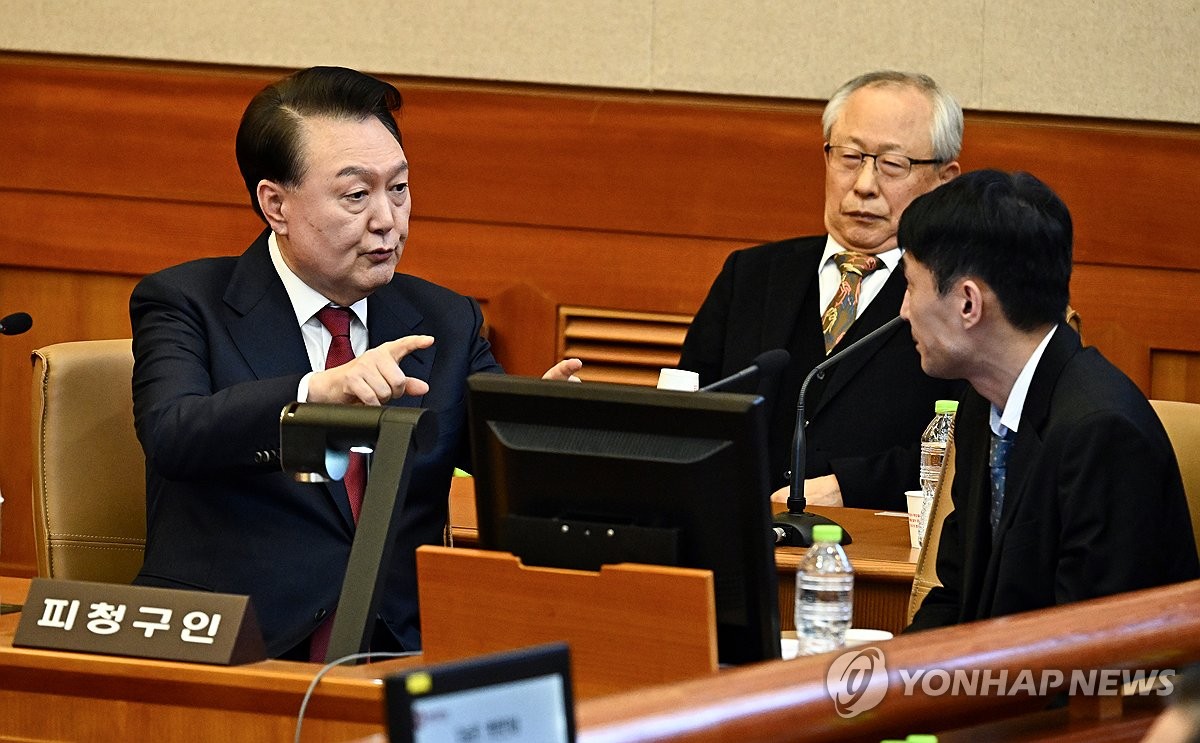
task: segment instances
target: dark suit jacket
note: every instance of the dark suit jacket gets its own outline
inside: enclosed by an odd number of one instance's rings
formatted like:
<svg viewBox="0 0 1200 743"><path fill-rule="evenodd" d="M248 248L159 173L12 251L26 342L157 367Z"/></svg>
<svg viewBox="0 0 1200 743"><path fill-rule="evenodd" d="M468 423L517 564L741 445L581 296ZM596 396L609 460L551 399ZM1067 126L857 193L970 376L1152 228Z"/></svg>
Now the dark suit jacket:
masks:
<svg viewBox="0 0 1200 743"><path fill-rule="evenodd" d="M919 438L934 414L935 400L958 399L965 385L960 382L933 379L924 374L907 325L903 325L831 369L823 379L810 382L806 402L807 432L806 478L836 473L846 506L907 510L903 490L918 488ZM826 357L820 319L818 265L826 243L826 236L791 239L732 252L688 331L679 366L699 373L702 386L748 366L760 352L780 347L792 355L772 407L768 434L770 475L774 489L783 486L791 463L791 450L799 391L804 377ZM897 316L907 286L902 270L894 270L881 290L839 343L834 353Z"/></svg>
<svg viewBox="0 0 1200 743"><path fill-rule="evenodd" d="M956 474L952 490L954 509L944 521L937 562L938 575L945 586L931 590L914 618L913 629L967 622L1200 577L1191 522L1173 449L1159 420L1138 388L1093 348L1082 348L1077 333L1061 323L1038 364L1027 396L1007 466L1006 497L994 541L990 528L989 402L972 391L959 408L956 424Z"/></svg>
<svg viewBox="0 0 1200 743"><path fill-rule="evenodd" d="M355 530L343 484L300 484L281 471L278 459L280 411L295 398L300 378L312 370L290 300L271 262L265 232L241 257L203 259L168 269L141 280L130 299L135 361L133 387L136 430L147 457L147 557L136 583L251 595L271 656L285 652L309 636L336 605ZM371 346L410 334L434 335L435 346L409 354L400 364L405 374L428 381L431 391L422 397L406 397L393 404L425 407L437 412L438 444L415 462L380 617L404 647L420 647L414 549L422 543L441 543L452 467L467 462L465 379L471 372L500 370L480 332L482 317L475 301L414 277L399 274L368 299L368 333Z"/></svg>

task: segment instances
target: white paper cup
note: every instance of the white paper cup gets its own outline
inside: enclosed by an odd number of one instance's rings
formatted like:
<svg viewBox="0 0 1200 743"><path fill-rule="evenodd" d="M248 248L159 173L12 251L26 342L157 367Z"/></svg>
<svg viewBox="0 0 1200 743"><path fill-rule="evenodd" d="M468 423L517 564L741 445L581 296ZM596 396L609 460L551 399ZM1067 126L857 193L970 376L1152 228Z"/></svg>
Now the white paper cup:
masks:
<svg viewBox="0 0 1200 743"><path fill-rule="evenodd" d="M919 549L923 540L924 522L927 518L926 499L922 490L910 490L905 492L907 508L911 547L915 549Z"/></svg>
<svg viewBox="0 0 1200 743"><path fill-rule="evenodd" d="M671 368L661 368L657 387L658 389L691 392L699 391L699 380L698 373L686 370Z"/></svg>
<svg viewBox="0 0 1200 743"><path fill-rule="evenodd" d="M846 630L845 647L849 648L872 643L881 642L892 638L893 634L885 630L858 628L850 628Z"/></svg>

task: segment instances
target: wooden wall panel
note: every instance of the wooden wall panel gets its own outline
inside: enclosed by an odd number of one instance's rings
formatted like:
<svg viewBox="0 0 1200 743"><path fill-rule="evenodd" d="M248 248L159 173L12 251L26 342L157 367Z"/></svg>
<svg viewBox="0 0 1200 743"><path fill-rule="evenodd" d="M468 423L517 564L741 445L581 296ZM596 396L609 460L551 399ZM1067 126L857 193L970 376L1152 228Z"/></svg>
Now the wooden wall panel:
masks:
<svg viewBox="0 0 1200 743"><path fill-rule="evenodd" d="M1195 376L1199 367L1194 357L1200 353L1200 329L1196 326L1200 307L1200 271L1189 271L1076 264L1072 282L1072 304L1083 316L1083 334L1086 342L1097 347L1137 383L1148 396L1200 402L1200 377ZM1162 376L1168 371L1187 375L1168 383ZM1193 357L1191 363L1178 363L1180 354ZM1155 369L1159 363L1169 365ZM1160 381L1151 384L1156 375Z"/></svg>
<svg viewBox="0 0 1200 743"><path fill-rule="evenodd" d="M149 198L173 202L214 202L239 197L242 187L233 159L234 139L241 113L251 96L276 74L262 71L212 70L208 68L99 61L30 55L0 54L0 120L6 122L6 136L0 147L5 164L4 185L23 190Z"/></svg>
<svg viewBox="0 0 1200 743"><path fill-rule="evenodd" d="M585 366L577 375L580 380L656 386L661 368L678 366L682 345L692 318L692 314L672 314L606 310L571 306L560 306L558 312L558 356L565 358L579 358Z"/></svg>
<svg viewBox="0 0 1200 743"><path fill-rule="evenodd" d="M1192 271L1200 270L1200 257L1192 224L1200 204L1188 182L1193 168L1200 168L1200 127L1025 116L1021 117L968 113L962 160L964 171L988 167L1031 172L1049 184L1071 209L1075 230L1075 262L1131 266L1179 267Z"/></svg>
<svg viewBox="0 0 1200 743"><path fill-rule="evenodd" d="M57 270L143 275L193 258L241 253L263 225L247 206L116 197L103 194L46 193L14 190L0 192L5 218L0 224L1 263L12 265L28 265Z"/></svg>
<svg viewBox="0 0 1200 743"><path fill-rule="evenodd" d="M499 360L513 373L541 374L567 345L558 318L564 306L590 311L690 317L730 249L758 242L823 231L820 104L812 102L396 79L407 100L400 120L411 162L415 218L401 268L481 299ZM126 307L130 289L140 275L192 258L240 252L260 230L236 171L232 139L246 100L281 71L0 53L0 315L23 309L35 316L32 332L0 341L0 444L10 455L0 473L0 491L6 495L0 571L24 575L34 570L30 521L29 350L54 341L129 335ZM968 112L962 166L1029 170L1053 185L1072 209L1078 237L1072 303L1084 317L1085 336L1154 396L1200 401L1200 326L1193 322L1200 299L1200 257L1191 225L1200 207L1192 182L1200 168L1200 127Z"/></svg>

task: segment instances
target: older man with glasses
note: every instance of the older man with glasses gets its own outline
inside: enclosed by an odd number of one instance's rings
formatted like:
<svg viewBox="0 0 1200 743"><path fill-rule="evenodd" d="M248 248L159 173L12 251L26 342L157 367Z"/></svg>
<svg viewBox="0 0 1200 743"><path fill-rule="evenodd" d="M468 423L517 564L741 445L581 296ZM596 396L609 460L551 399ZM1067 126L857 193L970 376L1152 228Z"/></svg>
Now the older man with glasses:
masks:
<svg viewBox="0 0 1200 743"><path fill-rule="evenodd" d="M698 372L703 385L750 365L760 352L775 348L787 349L791 358L773 402L769 426L770 474L776 502L786 502L788 477L804 477L804 492L810 504L905 510L903 491L918 487L919 438L939 399L957 399L962 383L934 379L924 374L907 326L900 325L808 386L806 403L808 421L806 473L789 473L796 404L802 381L816 364L898 315L906 287L896 235L901 214L912 200L958 175L963 122L961 107L927 75L882 71L863 74L840 87L826 105L822 120L825 143L825 235L795 238L740 250L730 255L696 316L684 344L680 367Z"/></svg>

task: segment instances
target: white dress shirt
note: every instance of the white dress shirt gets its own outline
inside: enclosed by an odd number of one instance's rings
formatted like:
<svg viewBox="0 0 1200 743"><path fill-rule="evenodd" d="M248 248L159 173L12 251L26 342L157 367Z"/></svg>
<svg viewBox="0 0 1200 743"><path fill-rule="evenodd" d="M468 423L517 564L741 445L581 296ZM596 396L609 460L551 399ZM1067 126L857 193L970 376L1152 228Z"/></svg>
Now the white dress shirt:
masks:
<svg viewBox="0 0 1200 743"><path fill-rule="evenodd" d="M332 336L315 314L327 305L335 304L302 281L286 264L280 251L276 236L273 231L268 237L269 253L273 264L283 283L296 316L296 322L300 328L313 372L323 371ZM351 317L350 337L355 356L361 355L368 347L367 326L367 298L350 305ZM298 388L297 401L306 402L310 373L303 377Z"/></svg>
<svg viewBox="0 0 1200 743"><path fill-rule="evenodd" d="M992 432L1002 437L1009 431L1018 432L1024 404L1033 377L1040 359L1058 326L1053 326L1038 345L1018 376L1008 396L1003 412L999 411L995 405L991 405L990 424Z"/></svg>

